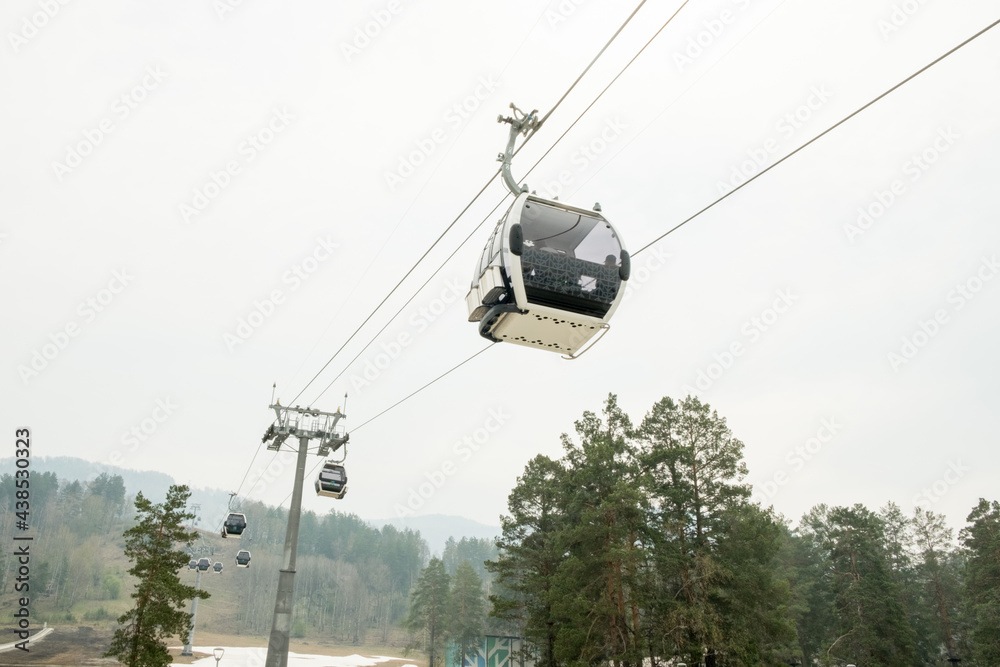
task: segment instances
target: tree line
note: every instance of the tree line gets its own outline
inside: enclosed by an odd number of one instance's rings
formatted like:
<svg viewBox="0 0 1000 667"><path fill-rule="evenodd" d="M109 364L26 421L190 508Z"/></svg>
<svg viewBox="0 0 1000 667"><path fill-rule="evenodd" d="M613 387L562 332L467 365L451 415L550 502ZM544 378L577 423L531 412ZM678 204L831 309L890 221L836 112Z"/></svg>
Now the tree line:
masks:
<svg viewBox="0 0 1000 667"><path fill-rule="evenodd" d="M90 600L119 600L126 582L123 567L107 565L115 548L107 542L107 535L120 535L124 522L131 511L121 477L103 474L88 483L77 481L61 482L53 472L33 473L30 479L31 496L29 522L37 545L32 556L30 590L32 599L36 604L43 600L54 615L71 616L70 611L78 602ZM16 493L15 479L8 473L0 476L0 526L5 535L14 533ZM0 592L7 594L12 590L17 560L6 549L1 556Z"/></svg>
<svg viewBox="0 0 1000 667"><path fill-rule="evenodd" d="M635 425L610 394L600 416L587 411L575 425L575 437L562 436L564 456L532 458L512 490L497 542L473 539L449 540L441 559L432 559L419 533L387 526L376 530L353 515L302 513L293 635L320 634L350 643L391 642L404 629L437 661L451 645L457 662L473 651L483 633L526 637L526 651L538 667L699 665L707 667L798 664L914 666L944 664L959 657L963 664L985 667L1000 664L1000 502L981 499L956 538L943 516L921 509L908 516L892 502L883 508L815 506L795 525L751 500L743 447L720 416L697 398L662 399ZM32 560L32 590L40 613L71 613L82 601L118 601L141 582L124 570L120 557L136 515L121 477L104 474L89 482L59 480L54 473L32 475L32 526L43 549ZM239 510L247 515L249 526L239 547L253 551L253 567L241 575L230 632L263 636L269 631L287 517L285 510L247 501ZM5 532L13 533L15 485L11 475L1 475L0 521ZM13 559L1 553L0 592L11 592ZM212 551L217 536L201 534L199 545Z"/></svg>
<svg viewBox="0 0 1000 667"><path fill-rule="evenodd" d="M428 547L418 532L386 525L380 529L373 528L356 516L332 511L322 517L308 511L301 514L295 585L295 616L293 635L302 636L311 631L356 644L372 640L388 644L408 612L409 594L429 554ZM240 587L237 608L238 629L241 633L266 635L270 629L287 522L287 511L254 502L244 504L239 511L247 515L248 527L240 546L252 552L252 565L245 574L246 585Z"/></svg>
<svg viewBox="0 0 1000 667"><path fill-rule="evenodd" d="M61 480L52 472L32 473L30 523L35 538L31 574L31 595L34 619L55 622L111 622L126 605L129 594L139 584L123 559L127 531L135 526L136 510L120 476L103 473L89 482ZM396 641L407 612L409 594L430 553L419 532L391 527L373 528L356 516L332 511L321 517L310 511L302 512L297 570L295 633L299 636L317 634L359 644L369 639L386 643ZM231 585L236 603L221 632L266 636L270 630L288 510L248 501L239 510L247 515L249 527L239 546L253 552L253 566L240 574L239 582L228 576L213 584L213 591ZM0 528L7 534L14 534L16 484L11 474L0 475ZM0 594L12 595L17 562L9 549L0 555ZM214 556L223 546L232 547L215 534L200 532L191 554Z"/></svg>
<svg viewBox="0 0 1000 667"><path fill-rule="evenodd" d="M1000 664L1000 504L981 499L956 545L943 517L923 509L908 517L893 503L874 512L864 507L814 507L795 528L772 510L751 502L742 442L734 436L723 418L695 397L659 400L637 426L609 395L601 417L587 411L575 424L576 440L564 434L562 459L538 456L529 462L510 494L497 556L484 564L493 577L490 615L529 641L530 657L538 667L669 665L680 662L707 667L798 664L912 666L948 664L950 659L984 667ZM433 656L436 638L444 634L461 643L462 632L443 619L434 633L429 615L435 598L454 612L458 604L445 595L443 563L432 562L420 575L412 600L409 626L424 633Z"/></svg>

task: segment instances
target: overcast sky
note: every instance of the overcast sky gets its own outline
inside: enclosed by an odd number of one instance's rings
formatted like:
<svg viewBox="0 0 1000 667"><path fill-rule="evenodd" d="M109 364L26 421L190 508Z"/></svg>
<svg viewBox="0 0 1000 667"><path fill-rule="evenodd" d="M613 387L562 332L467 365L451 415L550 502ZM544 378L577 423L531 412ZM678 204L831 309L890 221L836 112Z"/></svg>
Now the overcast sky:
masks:
<svg viewBox="0 0 1000 667"><path fill-rule="evenodd" d="M0 10L3 150L0 177L0 272L3 288L3 429L13 456L15 427L32 428L32 456L67 456L168 473L180 482L288 504L294 458L257 450L275 398L347 414L349 494L340 502L306 493L305 508L354 512L365 518L445 512L496 524L517 477L535 454L562 455L559 436L614 392L636 424L661 397L698 392L742 439L756 497L794 521L816 503L924 506L960 525L979 497L997 498L1000 298L1000 168L1000 28L994 28L634 258L630 290L605 337L579 360L500 343L378 419L368 420L487 345L468 321L464 298L482 247L506 202L495 159L506 143L508 104L548 113L635 6L631 3L589 0L298 2L183 0L163 2L8 0ZM542 160L545 153L682 3L648 2L513 162L514 176L540 192L588 208L598 201L632 253L999 18L995 0L840 0L692 0ZM399 289L310 386L313 377L488 182L489 186ZM385 331L348 368L347 364L386 323Z"/></svg>

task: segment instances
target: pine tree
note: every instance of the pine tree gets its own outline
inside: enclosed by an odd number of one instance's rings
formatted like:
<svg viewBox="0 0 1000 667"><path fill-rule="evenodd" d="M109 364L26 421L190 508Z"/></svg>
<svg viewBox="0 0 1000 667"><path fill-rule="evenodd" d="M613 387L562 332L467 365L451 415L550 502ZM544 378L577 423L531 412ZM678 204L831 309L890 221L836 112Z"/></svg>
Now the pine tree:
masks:
<svg viewBox="0 0 1000 667"><path fill-rule="evenodd" d="M836 507L829 510L826 543L832 567L832 585L835 595L840 635L826 651L829 655L862 664L878 664L887 667L908 667L917 663L915 655L915 633L910 625L903 605L901 588L892 575L885 534L885 523L876 515L861 505L850 507Z"/></svg>
<svg viewBox="0 0 1000 667"><path fill-rule="evenodd" d="M471 564L464 560L457 565L449 597L450 617L449 623L450 635L456 645L457 665L464 665L466 656L475 651L482 637L486 612L482 581Z"/></svg>
<svg viewBox="0 0 1000 667"><path fill-rule="evenodd" d="M966 520L972 524L961 530L960 538L967 552L965 595L969 628L969 642L976 665L1000 665L1000 502L981 499Z"/></svg>
<svg viewBox="0 0 1000 667"><path fill-rule="evenodd" d="M530 461L508 497L509 516L501 516L502 536L496 541L500 552L496 560L486 564L495 577L500 589L489 597L492 604L490 615L516 625L537 650L537 655L531 656L536 667L557 667L555 652L557 632L563 621L553 609L553 580L566 555L559 542L566 522L563 495L566 471L561 463L540 454Z"/></svg>
<svg viewBox="0 0 1000 667"><path fill-rule="evenodd" d="M668 398L657 404L638 432L610 394L601 417L587 411L576 424L578 443L563 435L565 455L559 462L540 456L531 461L507 500L511 516L501 518L503 536L498 540L499 556L489 565L501 594L491 596L494 616L523 622L524 636L536 647L535 664L542 667L612 664L623 667L679 657L711 666L770 664L776 651L795 639L783 606L789 587L774 575L782 528L773 515L748 502L750 488L743 483L742 443L733 437L722 418L692 397L679 404Z"/></svg>
<svg viewBox="0 0 1000 667"><path fill-rule="evenodd" d="M129 573L138 579L136 591L132 595L137 605L118 619L119 626L105 657L113 657L129 667L161 667L172 662L164 639L173 636L187 636L191 628L191 614L183 610L194 597L205 599L210 595L180 582L178 571L187 565L190 556L177 546L190 547L196 537L195 533L186 531L183 526L194 515L186 511L186 503L190 495L189 487L173 485L169 488L164 504L153 504L139 492L134 500L137 513L135 526L125 531L125 554L134 564Z"/></svg>
<svg viewBox="0 0 1000 667"><path fill-rule="evenodd" d="M813 542L802 526L793 531L783 526L781 551L775 564L776 575L788 583L790 593L786 612L795 624L796 634L794 647L790 642L783 652L789 663L797 660L801 664L812 664L813 658L817 657L821 646L828 643L829 628L834 626L832 595L825 577L826 564L821 551Z"/></svg>
<svg viewBox="0 0 1000 667"><path fill-rule="evenodd" d="M433 557L427 567L422 570L411 598L410 612L404 625L412 632L425 631L429 634L428 648L429 658L429 667L434 667L436 657L443 655L442 647L447 636L449 591L449 576L445 570L443 560Z"/></svg>
<svg viewBox="0 0 1000 667"><path fill-rule="evenodd" d="M794 567L790 580L793 596L803 602L793 615L804 664L811 664L821 657L828 658L824 652L839 637L835 632L838 627L832 577L832 564L828 549L828 526L829 507L823 503L810 509L801 519L798 527L792 534L790 556Z"/></svg>
<svg viewBox="0 0 1000 667"><path fill-rule="evenodd" d="M922 559L918 566L918 575L924 588L926 605L936 619L931 637L938 646L943 648L947 658L959 657L954 635L955 621L957 616L959 585L954 566L953 531L945 524L945 517L917 507L913 522L915 540Z"/></svg>
<svg viewBox="0 0 1000 667"><path fill-rule="evenodd" d="M917 546L915 540L914 519L907 517L896 503L890 502L879 509L877 516L882 521L887 562L890 574L899 589L900 603L904 609L910 626L913 630L916 665L922 665L935 660L939 657L941 643L938 639L934 630L933 605L927 603L927 595L919 580Z"/></svg>
<svg viewBox="0 0 1000 667"><path fill-rule="evenodd" d="M742 457L743 443L733 436L724 419L695 397L688 397L678 403L667 397L655 404L638 431L645 444L642 456L650 477L649 492L655 507L652 519L658 588L651 616L672 645L667 649L697 664L760 664L777 647L794 637L782 607L788 596L787 585L775 580L773 562L780 546L780 527L772 515L749 503L750 486L742 482L748 471Z"/></svg>
<svg viewBox="0 0 1000 667"><path fill-rule="evenodd" d="M618 406L617 397L611 394L606 401L602 419L588 411L575 425L579 446L564 434L565 466L568 472L563 488L563 502L567 519L558 540L566 557L553 579L553 607L564 620L557 632L556 657L568 665L606 664L635 665L641 663L641 615L639 602L645 555L641 545L646 531L646 502L639 482L640 472L631 437L633 431L629 418Z"/></svg>

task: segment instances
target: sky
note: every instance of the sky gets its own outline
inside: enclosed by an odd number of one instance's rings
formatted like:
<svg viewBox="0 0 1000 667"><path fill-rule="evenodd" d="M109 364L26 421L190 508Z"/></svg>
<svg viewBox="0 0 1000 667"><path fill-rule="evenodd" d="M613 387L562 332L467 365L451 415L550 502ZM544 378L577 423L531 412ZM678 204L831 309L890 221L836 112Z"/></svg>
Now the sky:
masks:
<svg viewBox="0 0 1000 667"><path fill-rule="evenodd" d="M502 3L394 0L349 3L188 0L155 3L10 0L0 10L0 121L5 128L0 173L0 236L2 429L13 457L16 428L30 428L30 457L71 456L132 469L161 471L190 486L226 489L245 499L288 504L295 456L260 449L273 400L346 414L349 493L343 500L316 497L309 488L322 459L309 455L304 508L377 518L452 513L496 526L518 476L535 455L562 456L561 437L585 411L600 412L610 393L637 424L659 399L694 393L713 407L742 442L755 498L793 522L817 503L930 509L959 527L979 498L997 498L1000 298L1000 203L995 196L1000 137L1000 28L988 31L738 190L734 189L1000 18L995 1L843 0L703 0L645 3L564 100L560 100L636 6L607 0L514 0ZM496 174L511 105L552 115L514 158L513 176L539 193L587 208L598 202L634 257L628 291L603 338L579 360L505 343L486 348L463 303L482 247L509 200ZM727 193L731 195L664 238L664 234Z"/></svg>

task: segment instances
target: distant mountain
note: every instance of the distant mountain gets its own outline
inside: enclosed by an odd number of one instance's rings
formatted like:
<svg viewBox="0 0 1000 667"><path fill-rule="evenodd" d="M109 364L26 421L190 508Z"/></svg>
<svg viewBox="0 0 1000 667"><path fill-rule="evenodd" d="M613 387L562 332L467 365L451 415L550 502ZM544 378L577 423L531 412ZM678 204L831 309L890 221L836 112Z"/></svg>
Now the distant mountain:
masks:
<svg viewBox="0 0 1000 667"><path fill-rule="evenodd" d="M421 536L427 543L432 556L442 556L447 539L452 536L457 542L463 537L493 540L501 534L500 526L492 526L462 517L437 514L429 515L399 518L383 519L366 519L366 522L376 528L380 528L387 524L399 529L408 528L415 531L419 531Z"/></svg>
<svg viewBox="0 0 1000 667"><path fill-rule="evenodd" d="M121 476L129 496L141 490L145 496L154 502L162 502L170 485L176 483L172 477L160 472L131 470L71 457L38 457L32 459L32 470L39 472L54 472L60 480L89 482L102 473ZM492 540L501 534L500 527L487 525L464 517L434 514L424 516L384 519L367 519L367 523L378 529L388 524L400 529L408 528L419 532L428 545L432 555L441 556L448 538L452 537L457 541L464 537ZM189 506L200 505L195 526L213 532L218 529L222 518L228 511L229 494L224 490L201 488L193 488ZM13 458L0 459L0 470L15 470L15 462Z"/></svg>
<svg viewBox="0 0 1000 667"><path fill-rule="evenodd" d="M60 481L78 481L88 483L103 473L121 476L128 495L134 495L139 491L153 502L163 502L170 486L176 483L174 479L165 473L150 471L140 471L120 468L100 463L96 463L73 457L32 457L32 471L55 473ZM189 503L190 507L199 506L195 526L215 532L221 524L222 519L228 511L229 496L227 492L217 489L191 488L192 493ZM14 459L0 459L0 470L14 470Z"/></svg>

